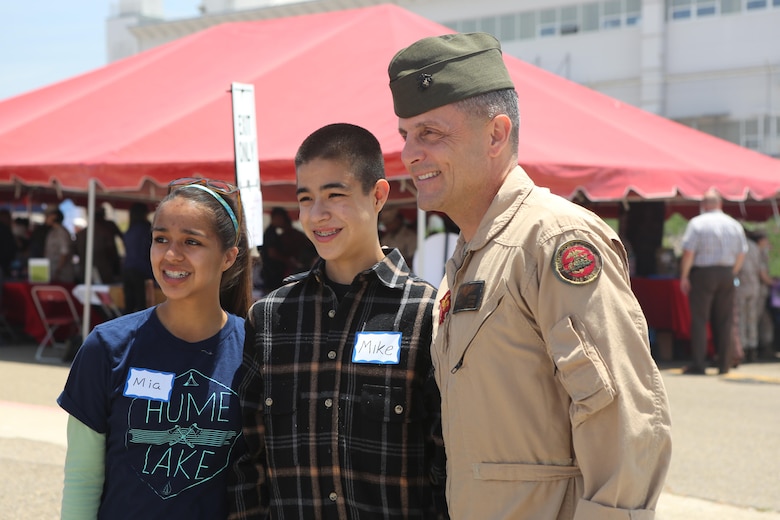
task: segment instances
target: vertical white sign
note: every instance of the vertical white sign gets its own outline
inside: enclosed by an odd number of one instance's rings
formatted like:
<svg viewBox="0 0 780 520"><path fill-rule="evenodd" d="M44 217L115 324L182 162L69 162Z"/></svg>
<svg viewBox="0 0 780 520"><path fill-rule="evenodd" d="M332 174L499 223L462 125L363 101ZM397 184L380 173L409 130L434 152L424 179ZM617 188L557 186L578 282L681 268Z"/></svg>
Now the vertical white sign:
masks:
<svg viewBox="0 0 780 520"><path fill-rule="evenodd" d="M231 86L233 115L235 168L237 185L240 189L240 193L249 237L249 246L253 247L262 245L263 229L263 209L258 156L257 149L257 128L256 124L254 86L250 84L242 84L233 82Z"/></svg>

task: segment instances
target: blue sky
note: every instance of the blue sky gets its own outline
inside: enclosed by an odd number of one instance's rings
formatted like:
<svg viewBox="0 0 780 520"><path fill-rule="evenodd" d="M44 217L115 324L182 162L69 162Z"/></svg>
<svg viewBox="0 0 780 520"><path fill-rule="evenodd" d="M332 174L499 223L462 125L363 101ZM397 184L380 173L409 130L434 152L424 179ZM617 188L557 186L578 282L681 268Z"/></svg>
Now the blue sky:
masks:
<svg viewBox="0 0 780 520"><path fill-rule="evenodd" d="M1 0L0 5L0 101L30 91L106 65L105 22L117 0ZM196 16L199 0L164 0L165 18L178 18Z"/></svg>

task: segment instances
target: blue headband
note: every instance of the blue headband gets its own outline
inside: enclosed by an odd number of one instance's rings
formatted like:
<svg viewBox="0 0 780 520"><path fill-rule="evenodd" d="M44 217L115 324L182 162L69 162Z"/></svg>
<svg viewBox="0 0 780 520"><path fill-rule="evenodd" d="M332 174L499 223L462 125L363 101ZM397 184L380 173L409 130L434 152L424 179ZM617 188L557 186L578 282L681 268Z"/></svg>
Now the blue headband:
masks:
<svg viewBox="0 0 780 520"><path fill-rule="evenodd" d="M203 185L199 184L189 184L180 187L190 187L197 188L206 192L213 196L224 208L227 212L233 223L236 234L238 237L238 231L239 225L235 215L233 211L227 202L217 193L211 189Z"/></svg>

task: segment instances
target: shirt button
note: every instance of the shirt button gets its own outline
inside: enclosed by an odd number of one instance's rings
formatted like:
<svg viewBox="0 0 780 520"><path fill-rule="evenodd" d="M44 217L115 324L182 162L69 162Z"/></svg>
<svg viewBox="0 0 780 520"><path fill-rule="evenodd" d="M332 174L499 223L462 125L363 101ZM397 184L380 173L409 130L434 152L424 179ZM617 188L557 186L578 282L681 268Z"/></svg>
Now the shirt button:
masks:
<svg viewBox="0 0 780 520"><path fill-rule="evenodd" d="M327 408L331 408L333 404L333 402L331 398L327 398L325 401L325 405Z"/></svg>
<svg viewBox="0 0 780 520"><path fill-rule="evenodd" d="M333 360L334 359L335 359L337 355L336 351L329 351L327 355L329 359Z"/></svg>
<svg viewBox="0 0 780 520"><path fill-rule="evenodd" d="M396 405L394 408L394 412L399 415L402 414L404 409L402 405Z"/></svg>
<svg viewBox="0 0 780 520"><path fill-rule="evenodd" d="M335 316L336 312L334 309L332 309L328 311L328 315L331 319L332 318Z"/></svg>
<svg viewBox="0 0 780 520"><path fill-rule="evenodd" d="M273 399L269 397L270 398L266 398L264 402L266 406L271 406L273 403Z"/></svg>
<svg viewBox="0 0 780 520"><path fill-rule="evenodd" d="M338 496L335 492L331 492L329 495L329 499L333 502L334 502L337 500Z"/></svg>

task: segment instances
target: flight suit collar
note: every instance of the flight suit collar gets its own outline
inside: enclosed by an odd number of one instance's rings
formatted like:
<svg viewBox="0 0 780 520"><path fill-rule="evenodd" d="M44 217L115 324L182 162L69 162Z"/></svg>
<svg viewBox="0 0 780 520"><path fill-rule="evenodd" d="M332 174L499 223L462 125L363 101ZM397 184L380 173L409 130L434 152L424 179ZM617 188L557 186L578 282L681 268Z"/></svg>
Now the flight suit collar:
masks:
<svg viewBox="0 0 780 520"><path fill-rule="evenodd" d="M518 165L507 176L482 219L474 237L467 244L460 234L453 257L457 265L461 265L468 251L475 251L480 249L490 242L497 234L501 232L515 215L522 204L535 185L522 168Z"/></svg>

